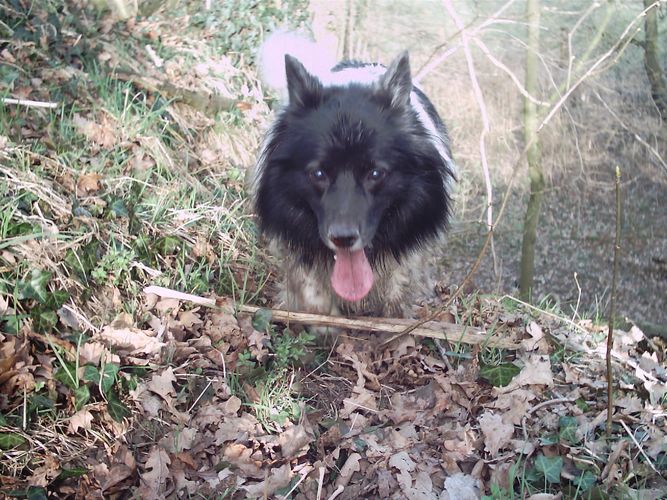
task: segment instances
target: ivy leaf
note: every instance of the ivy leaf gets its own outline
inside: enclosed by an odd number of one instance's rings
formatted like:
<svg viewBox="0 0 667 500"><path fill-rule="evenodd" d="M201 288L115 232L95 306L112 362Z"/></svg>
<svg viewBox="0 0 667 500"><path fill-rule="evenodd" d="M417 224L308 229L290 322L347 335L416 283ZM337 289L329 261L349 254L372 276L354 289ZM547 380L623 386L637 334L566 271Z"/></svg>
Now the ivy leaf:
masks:
<svg viewBox="0 0 667 500"><path fill-rule="evenodd" d="M42 487L37 487L29 486L26 496L27 500L47 500L47 494L46 490Z"/></svg>
<svg viewBox="0 0 667 500"><path fill-rule="evenodd" d="M0 331L11 335L15 335L19 333L21 326L21 321L29 316L25 314L16 314L10 315L0 316L0 324L2 324Z"/></svg>
<svg viewBox="0 0 667 500"><path fill-rule="evenodd" d="M108 396L108 403L107 408L110 415L114 420L118 422L122 422L124 418L130 415L130 411L118 398L115 392L111 391Z"/></svg>
<svg viewBox="0 0 667 500"><path fill-rule="evenodd" d="M49 293L47 286L52 276L52 274L48 271L37 269L33 269L27 279L21 280L16 283L17 292L16 295L19 300L34 299L41 303L45 303L47 301Z"/></svg>
<svg viewBox="0 0 667 500"><path fill-rule="evenodd" d="M261 308L253 315L252 324L254 329L260 332L265 332L270 333L271 329L271 322L272 314L270 310Z"/></svg>
<svg viewBox="0 0 667 500"><path fill-rule="evenodd" d="M111 204L110 209L112 214L116 217L129 217L129 213L127 208L123 199L117 197Z"/></svg>
<svg viewBox="0 0 667 500"><path fill-rule="evenodd" d="M90 397L90 391L88 385L82 384L78 388L74 389L75 403L75 410L78 411L89 401Z"/></svg>
<svg viewBox="0 0 667 500"><path fill-rule="evenodd" d="M488 382L495 387L503 387L509 384L513 377L517 375L520 371L519 367L510 363L504 363L499 365L485 365L480 368L480 377Z"/></svg>
<svg viewBox="0 0 667 500"><path fill-rule="evenodd" d="M54 311L58 309L69 299L70 295L67 291L63 290L56 290L49 294L44 304L46 309L47 308Z"/></svg>
<svg viewBox="0 0 667 500"><path fill-rule="evenodd" d="M16 433L8 432L10 433L0 433L0 449L7 450L14 448L23 444L28 441L22 436Z"/></svg>
<svg viewBox="0 0 667 500"><path fill-rule="evenodd" d="M77 380L77 376L75 368L73 364L64 361L64 366L62 365L58 368L53 377L71 389L76 389L78 385Z"/></svg>
<svg viewBox="0 0 667 500"><path fill-rule="evenodd" d="M563 463L563 459L559 456L551 457L547 457L543 455L539 455L535 460L535 469L544 476L547 482L552 483L559 483Z"/></svg>
<svg viewBox="0 0 667 500"><path fill-rule="evenodd" d="M117 375L120 369L119 365L111 363L105 364L101 374L101 384L100 383L100 372L97 367L90 365L86 365L84 368L84 374L83 376L84 380L93 382L96 385L101 385L101 391L106 395L113 386L117 379Z"/></svg>
<svg viewBox="0 0 667 500"><path fill-rule="evenodd" d="M56 325L58 321L58 317L56 312L52 310L45 310L44 307L35 307L31 313L31 316L33 320L33 325L36 331L41 332L50 332Z"/></svg>
<svg viewBox="0 0 667 500"><path fill-rule="evenodd" d="M573 478L572 483L577 486L580 492L584 492L591 488L597 481L596 476L588 470L584 470L580 475Z"/></svg>
<svg viewBox="0 0 667 500"><path fill-rule="evenodd" d="M120 369L120 366L112 363L107 363L104 367L102 375L102 390L106 395L117 380L117 375Z"/></svg>
<svg viewBox="0 0 667 500"><path fill-rule="evenodd" d="M68 250L64 260L67 266L77 275L79 279L86 283L88 275L97 264L98 260L98 254L100 245L98 240L92 240L91 242L82 247L80 247L76 253L72 249Z"/></svg>
<svg viewBox="0 0 667 500"><path fill-rule="evenodd" d="M63 468L58 476L59 480L75 477L80 477L88 473L89 469L82 467L77 467L75 468Z"/></svg>
<svg viewBox="0 0 667 500"><path fill-rule="evenodd" d="M29 400L28 409L28 413L31 414L41 410L46 410L55 408L55 403L50 399L45 396L38 394L33 394Z"/></svg>
<svg viewBox="0 0 667 500"><path fill-rule="evenodd" d="M566 442L570 444L576 444L579 440L576 434L577 429L578 425L576 418L572 416L561 416L559 420L559 434L560 440Z"/></svg>

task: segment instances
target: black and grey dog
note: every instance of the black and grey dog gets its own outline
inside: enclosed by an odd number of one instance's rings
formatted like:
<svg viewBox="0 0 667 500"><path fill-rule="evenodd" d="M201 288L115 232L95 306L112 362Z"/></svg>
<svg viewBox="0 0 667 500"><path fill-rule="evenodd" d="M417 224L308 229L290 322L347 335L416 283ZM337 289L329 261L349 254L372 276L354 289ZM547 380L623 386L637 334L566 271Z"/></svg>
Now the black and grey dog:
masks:
<svg viewBox="0 0 667 500"><path fill-rule="evenodd" d="M407 52L400 55L388 66L344 61L328 69L309 69L285 47L282 61L267 61L284 71L287 101L266 134L252 178L253 201L261 229L283 262L282 305L293 310L326 313L401 315L417 294L422 294L428 281L426 261L431 249L446 229L451 207L450 195L455 174L447 132L433 105L419 88L413 85Z"/></svg>

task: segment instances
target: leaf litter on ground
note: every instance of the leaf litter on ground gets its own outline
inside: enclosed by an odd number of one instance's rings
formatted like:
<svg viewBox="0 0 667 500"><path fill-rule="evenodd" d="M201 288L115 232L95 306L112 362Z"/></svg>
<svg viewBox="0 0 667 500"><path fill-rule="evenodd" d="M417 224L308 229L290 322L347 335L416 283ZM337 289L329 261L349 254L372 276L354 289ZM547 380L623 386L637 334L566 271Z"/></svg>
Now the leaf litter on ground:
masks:
<svg viewBox="0 0 667 500"><path fill-rule="evenodd" d="M227 495L232 498L464 498L556 498L557 494L649 498L666 497L665 351L635 328L614 331L615 421L612 437L605 436L604 330L590 322L568 322L474 294L456 301L442 318L495 334L520 347L517 351L453 341L444 349L408 335L384 346L381 335L343 331L332 346L315 343L270 318L238 314L235 300L211 297L219 308L195 307L183 299L140 296L141 285L155 283L204 292L212 281L232 280L227 296L262 298L254 276L251 232L242 225L249 219L242 195L242 167L251 164L261 128L270 115L251 69L228 56L212 55L189 72L187 61L204 45L200 38L184 41L163 29L174 21L159 17L116 24L109 16L100 20L100 34L154 41L161 35L160 69L142 48L130 60L107 39L78 38L81 25L60 32L63 38L51 40L55 60L92 41L89 52L100 64L126 64L146 78L120 77L94 83L86 65L34 68L28 64L41 40L11 45L13 65L25 62L36 78L15 84L16 96L51 101L51 84L75 110L66 121L40 111L11 117L19 124L0 131L0 173L13 203L9 226L0 246L3 279L15 286L0 290L0 493L48 491L58 497L138 495L148 498ZM192 103L168 102L180 88L242 100L231 114L246 127L221 124ZM202 262L225 271L182 283L170 269L192 270ZM33 28L40 17L20 19L32 27L24 34L52 32ZM206 201L191 207L187 195L193 193ZM42 141L47 150L28 147L30 140Z"/></svg>

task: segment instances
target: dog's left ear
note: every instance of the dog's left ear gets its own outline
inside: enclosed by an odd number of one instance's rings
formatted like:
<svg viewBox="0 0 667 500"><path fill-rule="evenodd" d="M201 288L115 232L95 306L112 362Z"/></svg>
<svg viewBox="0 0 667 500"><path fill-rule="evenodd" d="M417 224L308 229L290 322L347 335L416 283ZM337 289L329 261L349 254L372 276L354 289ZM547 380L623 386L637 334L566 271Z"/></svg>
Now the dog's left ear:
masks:
<svg viewBox="0 0 667 500"><path fill-rule="evenodd" d="M409 56L406 50L396 58L390 65L385 73L380 79L380 86L390 94L392 107L397 108L404 107L408 105L410 101L410 96L413 87L410 70Z"/></svg>

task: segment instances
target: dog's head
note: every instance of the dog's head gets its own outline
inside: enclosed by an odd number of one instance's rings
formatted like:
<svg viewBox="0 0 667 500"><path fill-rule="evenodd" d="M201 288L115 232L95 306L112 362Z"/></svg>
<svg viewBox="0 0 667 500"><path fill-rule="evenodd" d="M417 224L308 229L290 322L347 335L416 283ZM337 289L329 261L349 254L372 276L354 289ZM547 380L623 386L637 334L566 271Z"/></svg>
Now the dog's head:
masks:
<svg viewBox="0 0 667 500"><path fill-rule="evenodd" d="M334 290L344 299L352 301L363 299L373 285L371 263L390 254L399 259L401 254L437 233L447 219L448 201L443 179L442 158L428 133L421 124L411 103L412 85L408 56L404 53L394 61L382 75L370 84L351 81L345 85L326 85L307 71L299 61L288 55L285 60L289 103L276 122L264 148L263 171L260 178L256 205L261 224L266 231L282 238L309 258L336 258L331 279Z"/></svg>

